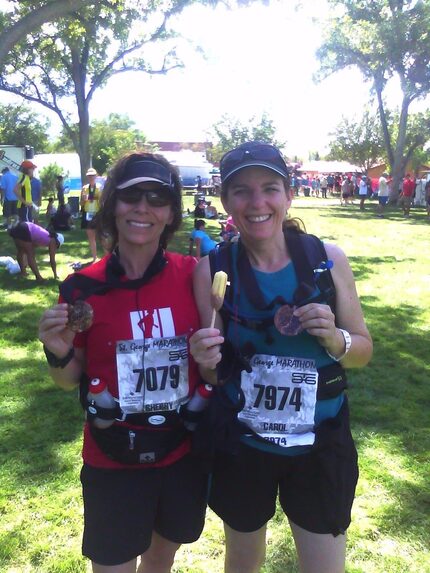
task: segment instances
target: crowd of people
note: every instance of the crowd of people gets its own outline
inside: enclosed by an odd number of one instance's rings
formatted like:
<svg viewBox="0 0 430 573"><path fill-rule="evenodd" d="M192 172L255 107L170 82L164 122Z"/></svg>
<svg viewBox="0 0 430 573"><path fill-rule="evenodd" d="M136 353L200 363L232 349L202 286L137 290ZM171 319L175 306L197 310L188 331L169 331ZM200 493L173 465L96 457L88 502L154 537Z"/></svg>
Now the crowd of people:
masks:
<svg viewBox="0 0 430 573"><path fill-rule="evenodd" d="M85 230L93 263L71 274L60 286L59 302L42 313L38 331L53 382L67 391L79 387L80 402L86 414L83 438L81 480L84 511L83 554L91 560L94 573L170 573L179 545L196 541L203 530L207 505L223 520L225 536L225 573L259 573L265 560L267 524L274 515L278 501L289 522L301 573L344 573L346 540L358 476L357 453L350 430L346 370L365 367L372 356L372 341L365 322L348 258L342 249L305 232L302 223L288 215L298 190L280 151L273 145L251 140L226 153L220 161L221 202L227 216L218 245L206 231L208 201L197 202L188 255L174 253L167 248L184 220L180 172L161 155L142 152L129 153L112 166L103 189L96 183L97 172L90 167L80 198L81 228ZM47 230L32 222L31 168L27 165L13 187L19 191L19 222L8 227L23 275L28 264L38 280L42 280L35 257L35 247L47 246L53 275L57 278L55 256L65 237L55 226L74 224L64 202L64 181L57 179L57 208L49 201ZM385 173L380 177L378 215L383 215L391 181ZM313 190L325 196L337 186L323 175ZM355 180L363 209L369 180L364 176ZM211 287L223 274L225 293ZM411 197L412 184L403 185L402 198ZM97 238L103 243L105 255L98 259ZM345 180L351 185L352 177L340 178L340 195ZM405 217L411 202L404 201ZM426 189L430 206L430 183Z"/></svg>

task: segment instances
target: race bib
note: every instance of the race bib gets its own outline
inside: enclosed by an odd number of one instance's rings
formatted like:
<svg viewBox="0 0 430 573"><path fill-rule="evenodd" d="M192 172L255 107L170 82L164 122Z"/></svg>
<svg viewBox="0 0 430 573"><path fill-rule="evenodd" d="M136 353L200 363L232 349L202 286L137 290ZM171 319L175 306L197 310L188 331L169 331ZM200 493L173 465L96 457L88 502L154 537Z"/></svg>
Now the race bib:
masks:
<svg viewBox="0 0 430 573"><path fill-rule="evenodd" d="M177 409L188 400L189 391L188 370L188 348L186 335L176 337L156 338L141 340L118 341L116 347L116 355L118 378L119 399L121 408L125 414L138 413L172 411Z"/></svg>
<svg viewBox="0 0 430 573"><path fill-rule="evenodd" d="M86 221L92 221L95 215L95 213L93 212L87 212L85 213Z"/></svg>
<svg viewBox="0 0 430 573"><path fill-rule="evenodd" d="M318 381L318 374L314 360L291 357L279 357L261 354L253 356L251 361L252 373L243 371L241 377L241 385L245 398L245 405L242 411L238 414L238 418L259 435L265 439L283 447L288 447L300 445L312 445L315 439L314 428L314 422Z"/></svg>

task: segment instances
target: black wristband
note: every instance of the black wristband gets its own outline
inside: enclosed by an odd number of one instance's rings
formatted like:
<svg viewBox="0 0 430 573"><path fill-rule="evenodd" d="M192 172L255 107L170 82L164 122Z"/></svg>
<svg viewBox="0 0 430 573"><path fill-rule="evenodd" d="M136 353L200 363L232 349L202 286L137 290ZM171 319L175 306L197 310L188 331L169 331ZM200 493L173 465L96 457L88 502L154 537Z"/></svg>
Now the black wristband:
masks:
<svg viewBox="0 0 430 573"><path fill-rule="evenodd" d="M71 348L65 357L59 358L53 353L47 349L45 345L43 345L43 349L48 363L51 367L56 368L64 368L71 361L74 356L74 347Z"/></svg>

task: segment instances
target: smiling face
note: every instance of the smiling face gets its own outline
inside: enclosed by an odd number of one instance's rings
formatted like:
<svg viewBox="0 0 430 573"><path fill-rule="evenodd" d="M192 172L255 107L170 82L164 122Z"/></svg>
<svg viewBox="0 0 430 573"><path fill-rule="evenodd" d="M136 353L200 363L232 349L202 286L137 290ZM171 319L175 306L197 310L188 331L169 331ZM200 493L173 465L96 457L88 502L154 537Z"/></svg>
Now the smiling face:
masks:
<svg viewBox="0 0 430 573"><path fill-rule="evenodd" d="M224 208L233 218L240 232L242 240L246 243L257 241L269 241L282 234L282 225L291 204L291 191L286 191L283 178L271 170L263 167L246 167L233 176L228 186L226 195L222 199Z"/></svg>
<svg viewBox="0 0 430 573"><path fill-rule="evenodd" d="M166 226L172 223L174 216L171 205L157 206L150 205L146 197L145 193L142 193L139 201L134 203L125 202L118 198L115 207L115 221L118 234L118 243L121 251L128 247L147 246L154 248L158 248L160 238L162 233ZM155 190L160 188L160 184L155 182L145 182L134 186L144 191L148 191Z"/></svg>

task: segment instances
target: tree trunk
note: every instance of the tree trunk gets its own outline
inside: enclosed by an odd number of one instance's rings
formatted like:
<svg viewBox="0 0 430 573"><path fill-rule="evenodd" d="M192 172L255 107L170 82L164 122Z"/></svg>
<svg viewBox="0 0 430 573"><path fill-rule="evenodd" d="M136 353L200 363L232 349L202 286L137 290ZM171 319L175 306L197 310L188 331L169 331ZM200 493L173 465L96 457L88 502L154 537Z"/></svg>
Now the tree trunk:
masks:
<svg viewBox="0 0 430 573"><path fill-rule="evenodd" d="M392 177L393 175L392 188L390 194L389 203L392 204L397 202L399 194L399 187L406 167L405 150L406 133L408 118L408 111L410 103L410 99L406 95L403 99L402 103L396 147L394 153L394 160L392 166Z"/></svg>
<svg viewBox="0 0 430 573"><path fill-rule="evenodd" d="M87 169L90 167L91 162L89 140L90 127L89 126L89 117L88 106L86 105L84 110L78 115L80 116L79 123L79 156L80 160L81 176L82 184L85 182Z"/></svg>
<svg viewBox="0 0 430 573"><path fill-rule="evenodd" d="M91 163L89 143L89 100L86 96L85 90L87 73L86 66L81 60L78 48L71 48L72 72L72 76L74 84L79 121L78 122L78 151L80 162L82 185L86 177L86 172Z"/></svg>
<svg viewBox="0 0 430 573"><path fill-rule="evenodd" d="M385 146L386 151L389 164L391 169L393 168L394 158L393 147L392 149L391 139L388 127L386 114L382 97L382 88L379 84L375 78L374 86L377 95L378 103L378 108L382 129Z"/></svg>

